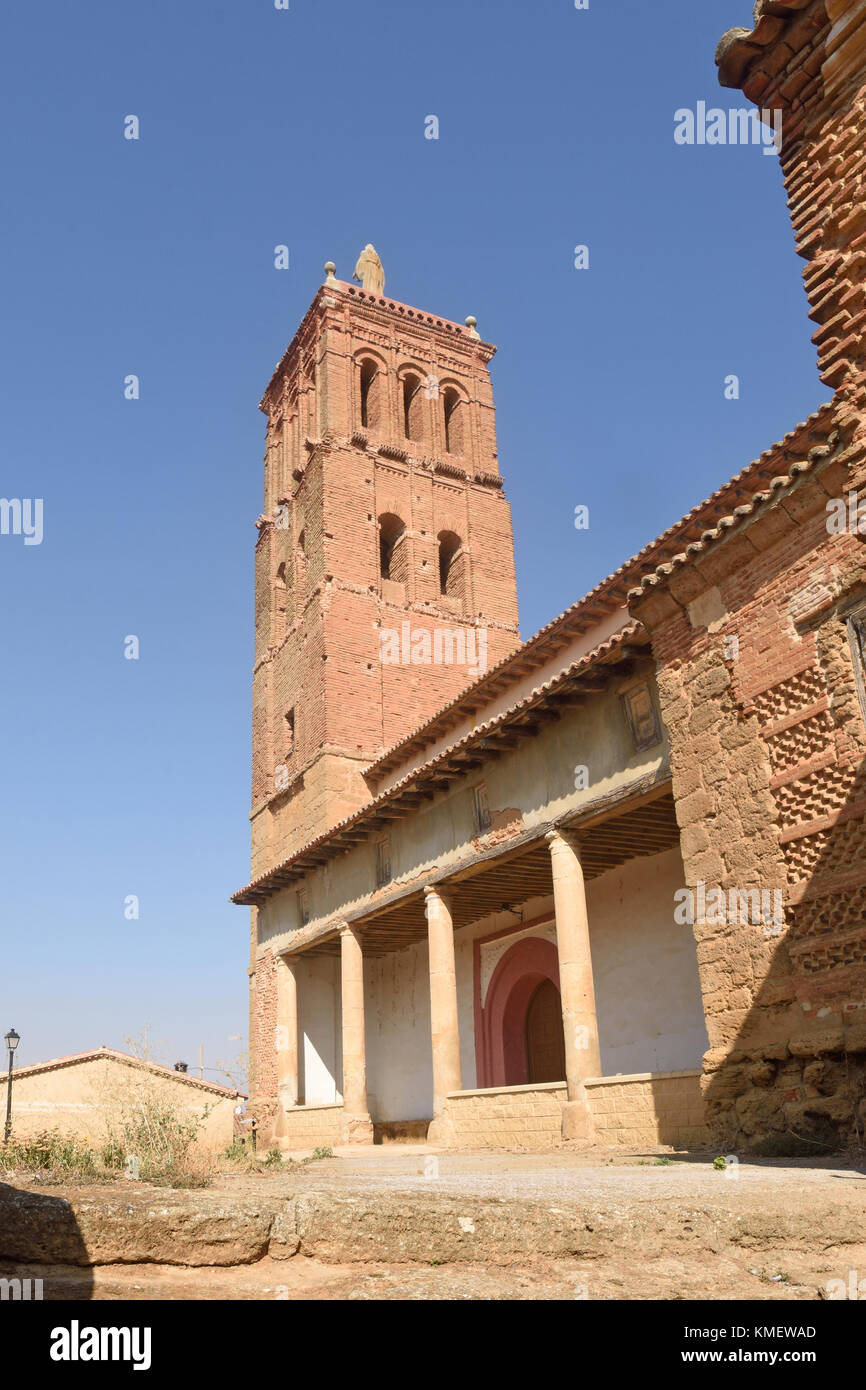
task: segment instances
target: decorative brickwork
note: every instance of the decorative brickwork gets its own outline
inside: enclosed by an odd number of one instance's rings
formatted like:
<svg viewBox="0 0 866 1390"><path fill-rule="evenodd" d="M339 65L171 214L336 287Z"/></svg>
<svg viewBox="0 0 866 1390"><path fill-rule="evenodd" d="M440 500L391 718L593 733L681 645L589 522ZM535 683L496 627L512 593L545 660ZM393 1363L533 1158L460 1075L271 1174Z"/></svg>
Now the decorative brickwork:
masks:
<svg viewBox="0 0 866 1390"><path fill-rule="evenodd" d="M855 525L830 525L830 513L849 512L866 482L866 0L757 0L753 29L728 32L717 52L722 82L783 116L781 163L815 331L819 371L834 398L601 586L602 606L583 603L587 623L621 619L628 586L633 638L652 639L686 883L698 905L693 927L709 1044L701 1079L705 1116L720 1147L813 1154L860 1137L866 1127L866 702L861 635L850 615L866 603L866 538ZM331 280L321 289L267 390L266 498L257 551L257 639L254 690L253 881L241 900L259 903L322 863L367 833L361 823L407 792L415 805L448 782L388 787L380 804L353 814L414 749L419 755L484 708L485 698L462 697L472 673L452 665L381 664L382 630L485 629L489 667L515 647L516 611L510 521L498 469L488 365L493 350L460 326ZM611 1143L698 1143L705 1136L692 1073L674 1076L606 1078L585 1083L597 1132ZM460 1144L547 1147L559 1132L565 1088L538 1086L449 1094L442 1119ZM272 1048L273 990L268 957L256 963L255 996L254 1050ZM253 1089L270 1115L276 1088L275 1067L261 1056ZM460 734L470 769L479 765L468 743L480 738L490 754L497 722ZM566 641L567 613L535 642ZM282 861L320 834L291 874ZM434 779L445 749L416 774ZM723 890L724 912L708 909L712 890ZM532 642L519 657L535 670Z"/></svg>
<svg viewBox="0 0 866 1390"><path fill-rule="evenodd" d="M495 349L458 326L337 282L322 288L265 392L261 407L268 415L264 507L256 556L256 659L254 689L253 877L351 812L370 797L363 768L516 647L517 614L510 512L503 493L478 476L499 478L489 363ZM464 419L459 438L466 466L430 464L445 448L445 382L459 389ZM437 660L425 660L419 633L459 632L462 637ZM453 537L457 558L447 593L442 592L439 537ZM410 365L418 385L412 397L411 439L402 394ZM383 631L401 634L399 659L383 661ZM375 412L363 372L375 369ZM484 633L483 663L475 646L479 631ZM292 738L286 736L288 712L293 711Z"/></svg>
<svg viewBox="0 0 866 1390"><path fill-rule="evenodd" d="M864 203L866 81L866 6L862 0L758 0L755 31L730 31L718 50L722 79L765 108L784 109L782 161L799 252L808 262L805 274L822 377L837 393L806 434L778 448L769 486L756 473L754 497L643 585L631 609L653 631L663 715L671 738L674 785L688 883L781 890L783 921L769 925L695 923L710 1044L704 1067L704 1095L719 1142L810 1153L859 1133L866 1117L860 1010L866 1006L866 838L864 784L866 740L845 620L848 605L866 588L866 551L857 530L828 528L828 506L862 483L864 472L864 361L866 226Z"/></svg>
<svg viewBox="0 0 866 1390"><path fill-rule="evenodd" d="M265 499L256 552L256 649L253 694L252 877L263 873L371 799L364 768L515 648L518 638L511 518L498 469L494 410L488 365L495 349L458 325L336 281L321 288L264 394L261 407L266 414ZM254 1096L274 1096L271 982L254 981ZM441 539L445 535L454 553L443 585ZM384 633L396 634L397 660L384 661ZM441 463L447 445L461 457ZM460 405L445 420L456 391Z"/></svg>

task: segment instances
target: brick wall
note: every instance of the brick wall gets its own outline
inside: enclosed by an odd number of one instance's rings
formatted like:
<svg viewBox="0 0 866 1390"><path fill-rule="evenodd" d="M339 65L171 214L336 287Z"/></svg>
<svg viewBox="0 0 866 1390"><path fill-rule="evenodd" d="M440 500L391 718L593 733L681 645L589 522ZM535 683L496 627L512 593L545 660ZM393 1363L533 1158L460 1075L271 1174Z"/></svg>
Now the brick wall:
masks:
<svg viewBox="0 0 866 1390"><path fill-rule="evenodd" d="M517 610L510 512L498 471L494 411L488 365L495 349L454 324L338 283L320 291L265 393L262 406L268 416L264 508L256 554L256 664L254 678L254 812L267 805L271 814L253 816L254 872L260 872L288 837L298 845L322 832L370 795L359 769L426 719L476 678L475 631L486 631L486 665L493 665L517 645ZM406 620L411 635L460 630L469 648L467 658L425 663L420 642L409 661L382 662L381 631L401 631ZM461 598L440 594L439 537L445 532L461 541ZM401 522L399 577L383 578L380 573L380 518L388 516ZM463 399L462 457L445 454L445 384ZM352 774L338 801L333 800L318 764L324 752L352 763ZM361 426L361 370L366 361L375 362L378 402L375 425ZM407 440L402 402L403 382L409 369L430 388L420 391L411 438ZM294 737L287 740L286 714L294 710Z"/></svg>
<svg viewBox="0 0 866 1390"><path fill-rule="evenodd" d="M561 1143L561 1111L566 1098L566 1089L564 1083L502 1089L453 1093L447 1099L446 1116L452 1127L455 1146L471 1148L504 1148L549 1149Z"/></svg>
<svg viewBox="0 0 866 1390"><path fill-rule="evenodd" d="M828 531L826 506L864 484L863 269L866 264L866 212L863 205L866 15L864 0L761 0L754 31L732 31L720 46L721 79L764 107L784 110L782 165L811 308L821 376L836 391L832 403L752 465L737 514L721 519L721 534L672 562L630 606L652 632L662 712L671 739L671 764L687 883L780 894L783 909L779 921L697 919L694 928L709 1037L703 1084L709 1119L720 1142L771 1152L816 1152L858 1135L866 1115L866 1029L857 1021L866 1007L866 826L863 818L866 739L845 623L847 605L866 590L866 552L860 535Z"/></svg>
<svg viewBox="0 0 866 1390"><path fill-rule="evenodd" d="M256 641L253 692L252 876L257 877L355 810L372 796L362 770L517 646L518 634L511 517L498 469L494 406L488 365L495 349L463 327L338 282L321 288L266 391L261 405L267 416L264 506L256 549ZM274 1099L276 1080L272 1057L273 1000L267 965L253 977L252 1090L255 1097ZM399 563L389 579L380 574L380 518L400 518ZM460 538L459 579L444 596L440 591L439 536ZM413 398L410 439L406 437L403 390L408 373L426 385ZM445 392L458 395L460 427L445 441ZM400 660L383 662L382 630L399 634ZM361 371L374 369L373 386L362 423ZM426 661L421 634L427 634L431 652L438 632L443 660ZM441 634L459 634L452 646Z"/></svg>

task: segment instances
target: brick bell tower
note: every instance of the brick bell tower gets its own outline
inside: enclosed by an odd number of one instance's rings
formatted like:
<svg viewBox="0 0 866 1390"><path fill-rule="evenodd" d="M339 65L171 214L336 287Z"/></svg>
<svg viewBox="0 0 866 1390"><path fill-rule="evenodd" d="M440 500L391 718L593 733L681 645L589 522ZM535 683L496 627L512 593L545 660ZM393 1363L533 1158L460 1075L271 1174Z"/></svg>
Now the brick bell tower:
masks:
<svg viewBox="0 0 866 1390"><path fill-rule="evenodd" d="M376 273L363 275L363 288L335 279L333 264L265 391L260 407L267 416L264 507L256 550L256 644L253 693L252 876L261 874L370 799L363 772L367 765L506 655L519 643L511 518L498 469L494 409L488 365L496 349L479 338L472 318L463 326L384 297L382 267L374 253Z"/></svg>

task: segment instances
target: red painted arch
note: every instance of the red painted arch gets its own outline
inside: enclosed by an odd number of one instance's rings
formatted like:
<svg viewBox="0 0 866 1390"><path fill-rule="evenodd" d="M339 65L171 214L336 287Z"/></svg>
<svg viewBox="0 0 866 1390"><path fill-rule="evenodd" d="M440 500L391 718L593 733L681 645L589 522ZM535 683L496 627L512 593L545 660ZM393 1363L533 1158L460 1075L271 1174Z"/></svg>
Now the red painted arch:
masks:
<svg viewBox="0 0 866 1390"><path fill-rule="evenodd" d="M523 939L508 950L494 970L481 1011L481 1043L477 1084L479 1088L526 1084L528 1079L525 1039L526 1013L534 992L544 980L551 981L560 990L557 949L549 940L534 937Z"/></svg>

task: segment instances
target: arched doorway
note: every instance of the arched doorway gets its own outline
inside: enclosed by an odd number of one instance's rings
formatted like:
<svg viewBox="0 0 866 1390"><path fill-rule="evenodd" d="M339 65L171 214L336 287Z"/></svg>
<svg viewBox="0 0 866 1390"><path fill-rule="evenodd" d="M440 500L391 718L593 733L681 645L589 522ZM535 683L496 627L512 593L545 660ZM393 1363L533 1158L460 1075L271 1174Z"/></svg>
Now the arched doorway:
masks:
<svg viewBox="0 0 866 1390"><path fill-rule="evenodd" d="M493 973L479 1017L481 1047L477 1049L478 1065L478 1084L482 1087L508 1086L565 1080L564 1045L557 952L552 942L539 936L520 940L504 954Z"/></svg>
<svg viewBox="0 0 866 1390"><path fill-rule="evenodd" d="M543 980L537 987L529 1002L526 1013L526 1047L528 1082L541 1083L561 1081L565 1079L565 1060L564 1037L560 993L551 980Z"/></svg>

